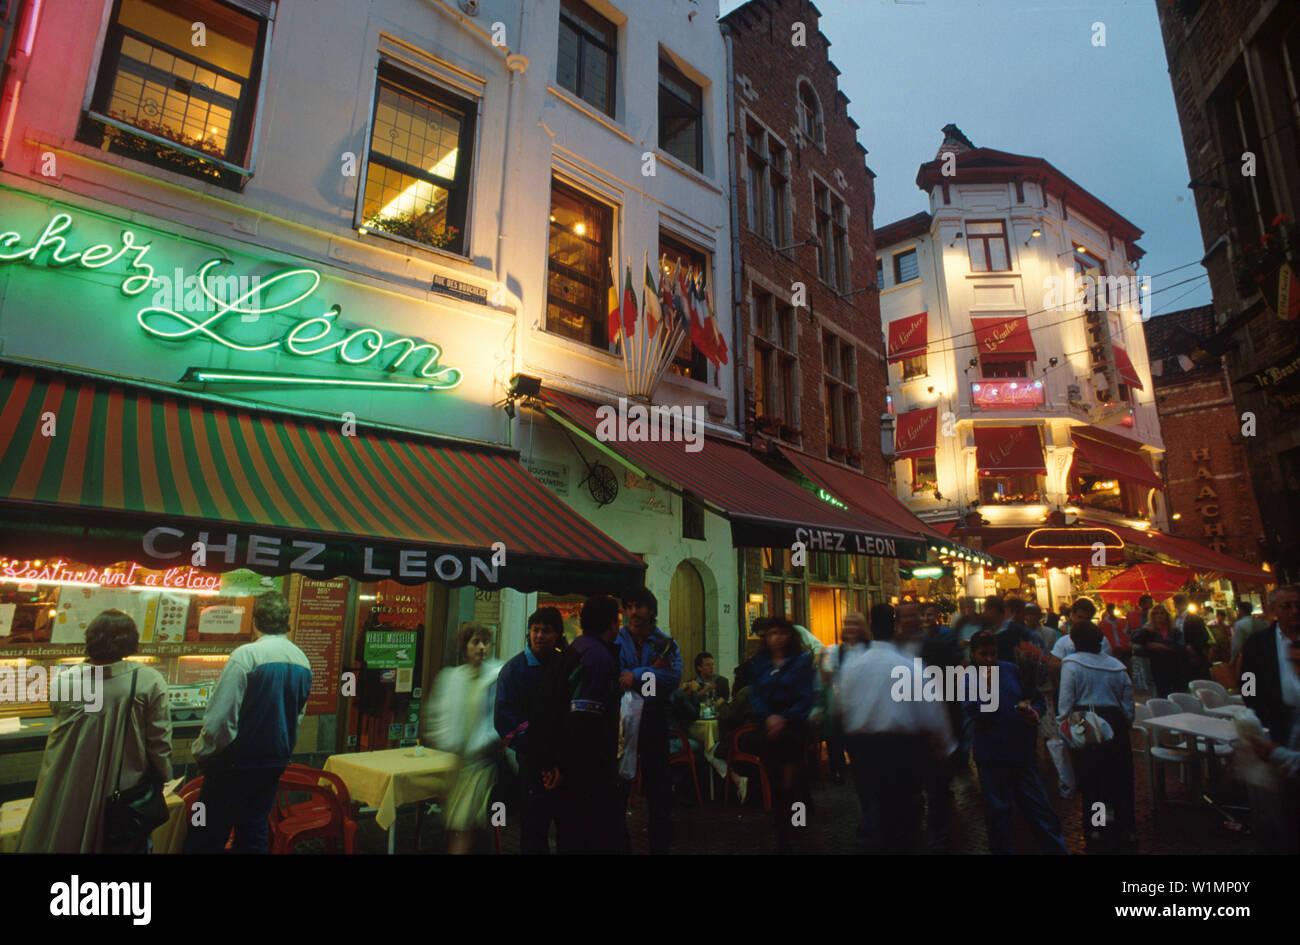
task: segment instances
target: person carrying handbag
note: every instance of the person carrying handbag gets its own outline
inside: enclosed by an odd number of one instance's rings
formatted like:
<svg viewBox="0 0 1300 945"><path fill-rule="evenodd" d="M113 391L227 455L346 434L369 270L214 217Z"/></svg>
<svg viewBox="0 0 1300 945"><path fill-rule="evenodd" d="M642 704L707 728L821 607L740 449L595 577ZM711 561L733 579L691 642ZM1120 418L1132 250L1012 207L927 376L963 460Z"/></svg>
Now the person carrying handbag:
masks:
<svg viewBox="0 0 1300 945"><path fill-rule="evenodd" d="M1132 847L1136 842L1133 765L1129 734L1134 714L1133 688L1128 672L1119 660L1101 653L1102 633L1095 623L1077 624L1070 634L1076 650L1062 661L1057 721L1071 751L1082 804L1082 822L1091 844L1102 844L1107 852L1118 852Z"/></svg>
<svg viewBox="0 0 1300 945"><path fill-rule="evenodd" d="M138 631L132 618L119 610L104 611L85 630L87 661L62 672L83 674L82 701L50 701L56 723L47 740L34 797L19 839L19 853L46 853L148 852L149 834L160 811L161 784L171 779L171 729L166 680L158 671L123 659L138 649ZM120 799L110 807L117 813L109 814L105 806L116 791Z"/></svg>

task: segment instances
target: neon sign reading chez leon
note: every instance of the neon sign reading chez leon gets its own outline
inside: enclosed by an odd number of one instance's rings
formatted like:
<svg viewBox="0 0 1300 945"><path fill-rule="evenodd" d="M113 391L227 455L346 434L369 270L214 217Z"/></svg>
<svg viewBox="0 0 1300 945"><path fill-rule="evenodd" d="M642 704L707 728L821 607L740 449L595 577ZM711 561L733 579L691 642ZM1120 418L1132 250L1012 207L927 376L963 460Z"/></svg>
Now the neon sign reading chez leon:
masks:
<svg viewBox="0 0 1300 945"><path fill-rule="evenodd" d="M389 374L409 365L418 382L401 385L391 381L375 382L375 386L408 386L413 389L452 389L463 379L459 370L438 365L442 349L433 343L406 337L388 337L373 327L341 329L345 334L331 338L342 307L335 305L320 315L302 318L277 337L245 341L229 324L231 315L239 315L241 323L256 322L303 302L314 294L322 279L319 271L307 268L288 269L257 281L253 287L232 299L224 299L213 293L207 282L213 270L230 261L218 258L206 261L199 269L198 285L206 300L214 306L214 312L195 317L153 304L137 310L136 321L145 332L158 340L176 342L198 337L239 352L262 352L279 348L298 357L313 357L333 352L339 362L349 365L371 364ZM50 266L74 265L86 270L98 270L126 258L132 272L124 277L119 288L128 297L138 296L156 282L153 266L145 260L152 243L142 242L131 230L122 230L118 245L96 244L68 253L65 235L74 224L70 214L60 213L51 218L35 242L24 248L13 248L23 240L17 231L0 232L0 262L39 262L44 252ZM288 282L290 297L271 303L268 290ZM291 287L298 281L296 295Z"/></svg>

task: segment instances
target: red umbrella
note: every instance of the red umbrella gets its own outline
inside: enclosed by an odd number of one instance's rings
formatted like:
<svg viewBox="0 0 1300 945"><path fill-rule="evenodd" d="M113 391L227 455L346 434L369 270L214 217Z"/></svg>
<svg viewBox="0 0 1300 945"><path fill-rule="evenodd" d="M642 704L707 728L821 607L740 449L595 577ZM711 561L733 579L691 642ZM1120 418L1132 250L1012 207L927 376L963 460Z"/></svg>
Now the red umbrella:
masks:
<svg viewBox="0 0 1300 945"><path fill-rule="evenodd" d="M1180 590L1192 575L1190 569L1158 564L1145 563L1129 568L1101 586L1097 592L1103 601L1118 603L1130 601L1136 602L1141 595L1148 594L1157 601L1161 600Z"/></svg>

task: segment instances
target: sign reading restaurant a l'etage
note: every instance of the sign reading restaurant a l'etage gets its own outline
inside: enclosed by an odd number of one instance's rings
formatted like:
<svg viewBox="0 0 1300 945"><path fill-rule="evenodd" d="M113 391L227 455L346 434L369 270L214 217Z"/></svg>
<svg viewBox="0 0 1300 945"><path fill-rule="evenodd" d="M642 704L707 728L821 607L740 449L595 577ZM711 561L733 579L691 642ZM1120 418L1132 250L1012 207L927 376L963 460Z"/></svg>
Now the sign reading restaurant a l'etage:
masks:
<svg viewBox="0 0 1300 945"><path fill-rule="evenodd" d="M110 320L124 331L134 331L155 342L176 345L203 343L210 356L224 362L188 370L186 379L209 383L254 383L325 387L338 386L419 391L448 390L461 384L461 371L440 365L441 347L431 342L370 327L340 325L341 306L314 300L322 279L320 271L305 267L280 268L269 273L237 272L231 260L216 255L201 262L188 278L169 264L167 247L155 249L153 234L123 227L112 241L102 239L103 223L91 213L54 212L30 227L13 228L12 215L6 212L6 230L0 233L0 266L29 265L67 274L79 271L91 286L113 281L127 301L114 307L97 298L85 306L90 317ZM317 365L333 360L334 364L328 371L306 375L268 369L258 353L286 354ZM79 292L69 279L67 293L45 301L77 306ZM171 255L193 250L191 242L176 238Z"/></svg>

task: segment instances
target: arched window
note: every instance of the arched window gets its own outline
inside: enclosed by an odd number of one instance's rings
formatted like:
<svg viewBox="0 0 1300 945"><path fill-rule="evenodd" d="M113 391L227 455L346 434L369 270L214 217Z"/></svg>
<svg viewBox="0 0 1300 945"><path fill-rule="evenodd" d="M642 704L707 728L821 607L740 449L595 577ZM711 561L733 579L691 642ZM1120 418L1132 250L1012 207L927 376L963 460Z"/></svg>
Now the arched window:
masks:
<svg viewBox="0 0 1300 945"><path fill-rule="evenodd" d="M822 125L820 105L815 92L809 83L804 81L799 83L798 93L799 126L801 131L808 140L818 146L822 145Z"/></svg>

